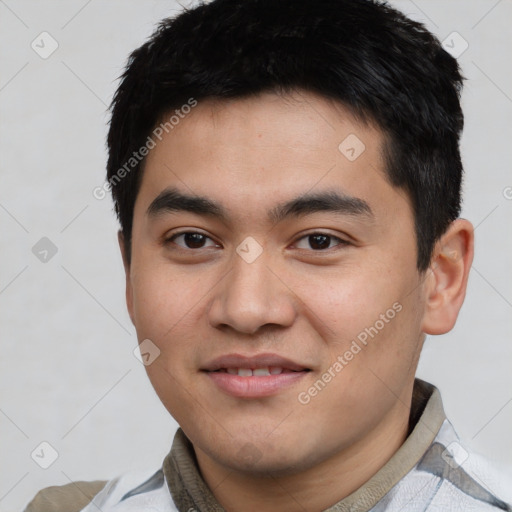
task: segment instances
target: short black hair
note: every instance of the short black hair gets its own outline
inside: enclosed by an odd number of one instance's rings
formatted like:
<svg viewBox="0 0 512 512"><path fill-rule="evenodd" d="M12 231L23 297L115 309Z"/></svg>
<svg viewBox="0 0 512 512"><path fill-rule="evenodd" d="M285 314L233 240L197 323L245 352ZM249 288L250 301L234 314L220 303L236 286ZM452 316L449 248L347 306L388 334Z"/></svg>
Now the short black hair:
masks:
<svg viewBox="0 0 512 512"><path fill-rule="evenodd" d="M384 2L372 0L214 0L185 10L175 17L163 20L149 40L131 54L112 102L108 146L107 180L111 187L116 211L124 237L127 256L130 261L134 203L140 187L144 158L133 159L134 152L145 145L148 137L165 115L193 100L249 97L264 92L310 91L339 102L361 121L374 123L384 133L386 172L390 183L406 190L413 207L417 240L417 268L422 271L428 268L435 243L460 213L462 168L459 147L463 118L459 100L463 81L457 61L443 49L440 41L420 23L410 19ZM130 169L125 165L132 158Z"/></svg>

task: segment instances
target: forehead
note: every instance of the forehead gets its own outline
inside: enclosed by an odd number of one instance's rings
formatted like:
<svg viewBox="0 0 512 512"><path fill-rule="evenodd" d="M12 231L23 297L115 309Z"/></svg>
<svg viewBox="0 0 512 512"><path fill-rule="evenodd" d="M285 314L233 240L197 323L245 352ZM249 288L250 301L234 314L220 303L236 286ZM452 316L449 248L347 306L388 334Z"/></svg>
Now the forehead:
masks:
<svg viewBox="0 0 512 512"><path fill-rule="evenodd" d="M201 101L166 132L147 158L136 208L142 204L146 208L163 190L172 186L192 195L211 197L241 218L246 214L255 217L260 212L270 210L274 204L317 190L332 190L340 194L358 197L368 202L381 201L393 202L392 192L402 193L389 184L385 174L382 150L385 139L382 133L374 126L360 122L339 103L305 91L286 94L266 93L247 98L238 99Z"/></svg>

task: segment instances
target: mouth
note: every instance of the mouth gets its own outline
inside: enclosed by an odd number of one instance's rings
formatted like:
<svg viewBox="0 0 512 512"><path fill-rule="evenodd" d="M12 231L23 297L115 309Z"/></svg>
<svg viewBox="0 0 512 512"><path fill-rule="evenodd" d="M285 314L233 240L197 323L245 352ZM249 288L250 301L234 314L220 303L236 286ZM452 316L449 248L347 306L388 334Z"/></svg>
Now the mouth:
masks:
<svg viewBox="0 0 512 512"><path fill-rule="evenodd" d="M250 357L234 354L230 354L216 359L201 369L221 392L240 398L259 398L277 394L292 386L307 375L312 370L305 366L274 354L262 354Z"/></svg>
<svg viewBox="0 0 512 512"><path fill-rule="evenodd" d="M272 366L274 367L250 368L241 367L229 368L223 368L213 371L213 373L227 373L231 375L237 375L241 377L249 377L253 376L258 377L263 377L273 375L279 375L285 373L291 373L303 371L310 371L309 369L299 370L292 370L287 368Z"/></svg>

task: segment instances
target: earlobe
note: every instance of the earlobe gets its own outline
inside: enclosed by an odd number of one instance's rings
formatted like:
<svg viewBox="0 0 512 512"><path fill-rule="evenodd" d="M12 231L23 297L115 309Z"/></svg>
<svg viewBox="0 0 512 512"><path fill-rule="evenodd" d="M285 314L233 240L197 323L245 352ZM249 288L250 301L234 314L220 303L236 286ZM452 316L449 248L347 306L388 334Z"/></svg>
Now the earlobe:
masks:
<svg viewBox="0 0 512 512"><path fill-rule="evenodd" d="M473 259L474 249L474 230L472 224L464 219L456 219L449 227L440 240L436 243L425 287L425 311L422 328L424 333L434 335L448 333L454 326L465 296L468 278Z"/></svg>
<svg viewBox="0 0 512 512"><path fill-rule="evenodd" d="M134 324L133 305L133 291L131 281L130 264L128 260L126 252L126 248L123 234L120 229L118 232L118 241L122 257L125 274L125 293L128 312L133 324Z"/></svg>

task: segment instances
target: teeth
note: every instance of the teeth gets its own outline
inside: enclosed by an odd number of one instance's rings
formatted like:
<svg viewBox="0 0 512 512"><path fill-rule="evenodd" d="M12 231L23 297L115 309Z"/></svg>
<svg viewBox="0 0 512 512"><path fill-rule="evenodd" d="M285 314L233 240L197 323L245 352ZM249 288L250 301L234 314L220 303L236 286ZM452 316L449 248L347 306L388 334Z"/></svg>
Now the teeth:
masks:
<svg viewBox="0 0 512 512"><path fill-rule="evenodd" d="M256 376L269 376L270 374L268 366L267 368L262 368L254 369L253 371L253 375Z"/></svg>
<svg viewBox="0 0 512 512"><path fill-rule="evenodd" d="M283 372L283 367L263 367L261 368L252 369L244 368L227 368L225 371L229 374L236 375L244 377L253 376L261 376L278 375Z"/></svg>

